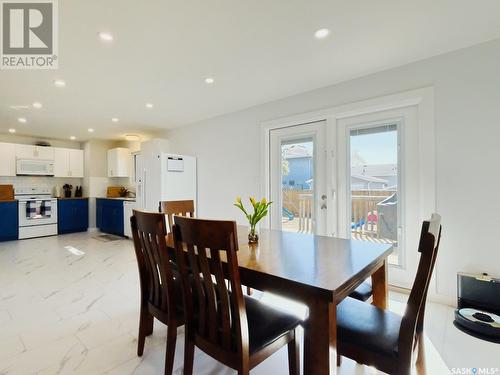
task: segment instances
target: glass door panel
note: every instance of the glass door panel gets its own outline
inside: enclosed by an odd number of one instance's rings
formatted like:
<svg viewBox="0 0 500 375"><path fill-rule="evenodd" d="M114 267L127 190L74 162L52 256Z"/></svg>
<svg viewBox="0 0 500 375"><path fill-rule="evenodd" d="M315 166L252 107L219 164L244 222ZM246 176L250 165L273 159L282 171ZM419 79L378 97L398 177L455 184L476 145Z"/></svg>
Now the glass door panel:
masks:
<svg viewBox="0 0 500 375"><path fill-rule="evenodd" d="M352 239L374 242L394 244L394 252L389 258L390 264L401 265L398 253L398 242L400 207L398 199L399 193L399 137L397 124L388 124L366 127L351 128L349 132L350 158L349 172L350 176L350 205L351 211L350 230Z"/></svg>
<svg viewBox="0 0 500 375"><path fill-rule="evenodd" d="M325 134L326 126L325 121L274 129L270 130L270 196L273 203L271 207L271 228L294 232L324 234L326 224L325 166Z"/></svg>
<svg viewBox="0 0 500 375"><path fill-rule="evenodd" d="M282 223L282 230L295 232L312 233L314 232L313 212L314 208L313 200L314 196L313 190L314 176L314 139L311 137L300 140L281 140L281 167L282 175L281 179Z"/></svg>

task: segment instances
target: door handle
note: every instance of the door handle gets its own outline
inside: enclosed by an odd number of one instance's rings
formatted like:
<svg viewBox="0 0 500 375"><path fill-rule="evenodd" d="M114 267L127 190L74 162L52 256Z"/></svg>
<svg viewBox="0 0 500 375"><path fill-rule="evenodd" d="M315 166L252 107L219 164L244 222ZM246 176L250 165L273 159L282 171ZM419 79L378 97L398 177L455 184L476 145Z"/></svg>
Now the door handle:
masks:
<svg viewBox="0 0 500 375"><path fill-rule="evenodd" d="M327 206L326 201L327 197L324 193L321 197L322 202L320 207L322 210L327 209Z"/></svg>

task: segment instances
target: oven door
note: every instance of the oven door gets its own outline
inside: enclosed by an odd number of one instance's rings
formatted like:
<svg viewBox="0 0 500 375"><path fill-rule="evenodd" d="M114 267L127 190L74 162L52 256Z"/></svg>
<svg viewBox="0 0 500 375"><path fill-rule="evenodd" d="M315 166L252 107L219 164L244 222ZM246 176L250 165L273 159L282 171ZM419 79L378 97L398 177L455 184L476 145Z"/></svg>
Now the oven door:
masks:
<svg viewBox="0 0 500 375"><path fill-rule="evenodd" d="M40 225L57 224L57 199L45 199L47 200L29 201L19 201L19 227L37 226Z"/></svg>

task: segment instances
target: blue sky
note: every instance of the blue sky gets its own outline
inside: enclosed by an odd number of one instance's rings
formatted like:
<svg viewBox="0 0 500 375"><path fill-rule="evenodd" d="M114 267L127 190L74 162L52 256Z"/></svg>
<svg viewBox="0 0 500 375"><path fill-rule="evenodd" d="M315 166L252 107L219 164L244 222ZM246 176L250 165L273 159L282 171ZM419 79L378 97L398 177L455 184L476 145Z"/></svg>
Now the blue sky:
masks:
<svg viewBox="0 0 500 375"><path fill-rule="evenodd" d="M397 132L393 131L387 132L364 135L359 135L351 136L350 143L351 141L351 158L356 151L360 157L368 164L397 164Z"/></svg>
<svg viewBox="0 0 500 375"><path fill-rule="evenodd" d="M397 131L387 131L389 132L384 132L362 135L353 135L350 140L351 144L351 159L355 152L368 164L397 164ZM313 149L313 142L300 142L299 144L307 149L312 155Z"/></svg>

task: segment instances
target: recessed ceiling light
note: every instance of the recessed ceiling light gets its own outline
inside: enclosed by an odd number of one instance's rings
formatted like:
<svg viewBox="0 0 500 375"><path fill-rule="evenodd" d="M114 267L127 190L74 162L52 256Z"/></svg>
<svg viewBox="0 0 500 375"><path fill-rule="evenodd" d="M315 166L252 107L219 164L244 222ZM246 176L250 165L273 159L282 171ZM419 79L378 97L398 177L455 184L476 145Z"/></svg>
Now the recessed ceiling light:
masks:
<svg viewBox="0 0 500 375"><path fill-rule="evenodd" d="M146 108L150 109L153 108L153 104L151 103L147 103L145 104Z"/></svg>
<svg viewBox="0 0 500 375"><path fill-rule="evenodd" d="M76 137L74 136L70 136L70 140L76 140Z"/></svg>
<svg viewBox="0 0 500 375"><path fill-rule="evenodd" d="M23 117L19 117L21 118L18 118L18 122L21 123L27 123L27 119Z"/></svg>
<svg viewBox="0 0 500 375"><path fill-rule="evenodd" d="M89 128L88 131L89 133L93 133L94 131L94 129L93 128Z"/></svg>
<svg viewBox="0 0 500 375"><path fill-rule="evenodd" d="M320 29L316 30L314 34L315 38L319 39L323 39L329 36L330 34L330 30L326 28L322 28Z"/></svg>
<svg viewBox="0 0 500 375"><path fill-rule="evenodd" d="M66 86L66 82L65 81L61 79L58 79L54 81L54 85L61 88Z"/></svg>
<svg viewBox="0 0 500 375"><path fill-rule="evenodd" d="M210 77L209 77L205 79L205 83L209 84L213 84L215 82L214 78Z"/></svg>
<svg viewBox="0 0 500 375"><path fill-rule="evenodd" d="M33 108L37 109L41 109L43 107L41 103L39 102L35 102L32 104Z"/></svg>
<svg viewBox="0 0 500 375"><path fill-rule="evenodd" d="M110 42L113 41L113 35L111 33L107 32L99 32L98 35L101 40L102 41L106 42Z"/></svg>
<svg viewBox="0 0 500 375"><path fill-rule="evenodd" d="M119 119L115 117L114 116L111 120L111 121L116 123L119 122Z"/></svg>
<svg viewBox="0 0 500 375"><path fill-rule="evenodd" d="M8 133L15 133L16 131L16 129L11 128L7 130L10 132Z"/></svg>
<svg viewBox="0 0 500 375"><path fill-rule="evenodd" d="M138 135L131 134L127 134L124 136L127 141L140 141L140 136Z"/></svg>

